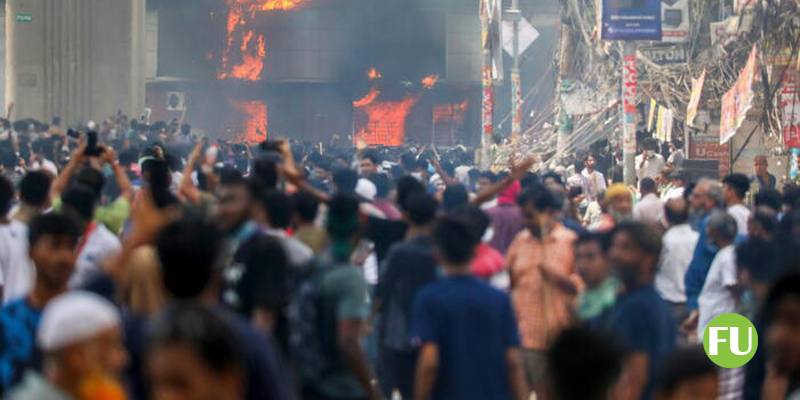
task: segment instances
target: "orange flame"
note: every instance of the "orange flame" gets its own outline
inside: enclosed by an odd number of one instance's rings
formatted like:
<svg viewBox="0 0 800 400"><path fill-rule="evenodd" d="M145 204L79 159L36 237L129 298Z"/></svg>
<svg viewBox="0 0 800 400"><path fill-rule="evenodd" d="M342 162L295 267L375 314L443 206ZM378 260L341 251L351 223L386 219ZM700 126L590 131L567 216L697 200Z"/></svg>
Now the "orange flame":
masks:
<svg viewBox="0 0 800 400"><path fill-rule="evenodd" d="M240 131L240 135L243 140L250 143L256 143L265 140L267 133L267 108L265 103L261 101L251 101L231 100L232 104L236 111L244 117L244 123Z"/></svg>
<svg viewBox="0 0 800 400"><path fill-rule="evenodd" d="M437 83L440 77L436 74L432 74L427 76L423 78L421 82L422 86L426 89L432 89Z"/></svg>
<svg viewBox="0 0 800 400"><path fill-rule="evenodd" d="M404 142L405 134L406 118L418 100L418 95L398 101L372 102L356 109L356 119L357 131L354 136L354 142L363 140L369 145L401 146Z"/></svg>
<svg viewBox="0 0 800 400"><path fill-rule="evenodd" d="M260 10L264 11L275 10L290 10L299 7L303 0L268 0L264 1L260 6Z"/></svg>
<svg viewBox="0 0 800 400"><path fill-rule="evenodd" d="M463 125L468 107L469 102L466 99L459 104L435 104L433 110L433 124L442 124L451 123L457 126Z"/></svg>
<svg viewBox="0 0 800 400"><path fill-rule="evenodd" d="M382 74L373 67L367 72L367 77L371 80L376 80L382 78Z"/></svg>
<svg viewBox="0 0 800 400"><path fill-rule="evenodd" d="M372 103L379 95L380 91L373 87L365 96L360 99L353 102L353 106L357 108L363 107Z"/></svg>

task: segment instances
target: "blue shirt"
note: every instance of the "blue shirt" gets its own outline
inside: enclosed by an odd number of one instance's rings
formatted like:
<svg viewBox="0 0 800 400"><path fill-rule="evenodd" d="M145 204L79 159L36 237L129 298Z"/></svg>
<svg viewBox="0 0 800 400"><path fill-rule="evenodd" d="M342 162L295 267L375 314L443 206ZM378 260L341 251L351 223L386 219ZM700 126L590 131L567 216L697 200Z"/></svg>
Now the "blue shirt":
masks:
<svg viewBox="0 0 800 400"><path fill-rule="evenodd" d="M413 311L412 335L416 344L435 343L439 351L439 368L433 394L433 399L475 399L486 400L511 398L505 352L510 348L518 347L520 343L516 320L508 295L471 276L448 277L430 284L421 290L415 300Z"/></svg>
<svg viewBox="0 0 800 400"><path fill-rule="evenodd" d="M711 245L706 231L710 215L706 215L701 221L698 228L699 236L692 258L685 275L684 281L687 300L687 306L689 310L696 310L698 307L698 301L699 295L703 287L711 264L718 250L716 246Z"/></svg>
<svg viewBox="0 0 800 400"><path fill-rule="evenodd" d="M648 379L641 399L648 399L652 397L655 379L659 374L657 368L675 347L677 335L677 327L670 308L660 297L651 284L621 295L608 316L607 327L621 342L629 351L643 353L648 356Z"/></svg>
<svg viewBox="0 0 800 400"><path fill-rule="evenodd" d="M43 311L32 308L26 297L10 302L0 310L0 393L4 393L20 382L28 369L40 370L41 364L41 355L36 345L36 333Z"/></svg>

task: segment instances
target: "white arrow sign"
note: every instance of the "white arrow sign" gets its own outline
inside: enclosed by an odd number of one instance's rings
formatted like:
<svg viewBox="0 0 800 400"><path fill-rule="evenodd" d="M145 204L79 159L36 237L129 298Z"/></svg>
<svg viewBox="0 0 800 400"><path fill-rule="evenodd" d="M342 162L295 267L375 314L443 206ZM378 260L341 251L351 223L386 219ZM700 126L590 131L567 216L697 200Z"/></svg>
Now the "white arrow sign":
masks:
<svg viewBox="0 0 800 400"><path fill-rule="evenodd" d="M520 18L519 25L519 54L523 54L527 49L539 36L539 32L524 18ZM509 55L513 55L513 21L503 20L502 35L503 48Z"/></svg>

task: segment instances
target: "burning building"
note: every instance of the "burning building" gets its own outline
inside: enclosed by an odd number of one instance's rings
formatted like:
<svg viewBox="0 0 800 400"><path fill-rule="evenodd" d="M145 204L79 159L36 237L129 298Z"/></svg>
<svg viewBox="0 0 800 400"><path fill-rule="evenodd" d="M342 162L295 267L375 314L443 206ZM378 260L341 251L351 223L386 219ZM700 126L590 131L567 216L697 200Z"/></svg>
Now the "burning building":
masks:
<svg viewBox="0 0 800 400"><path fill-rule="evenodd" d="M263 140L265 136L284 136L326 143L334 137L354 141L360 138L372 144L399 145L406 142L452 144L459 143L474 144L478 142L480 91L480 42L477 3L453 0L223 0L151 0L148 4L148 54L155 59L147 89L147 103L153 110L153 119L182 118L212 136L225 136L251 141ZM169 107L166 98L180 92L185 98L182 108Z"/></svg>

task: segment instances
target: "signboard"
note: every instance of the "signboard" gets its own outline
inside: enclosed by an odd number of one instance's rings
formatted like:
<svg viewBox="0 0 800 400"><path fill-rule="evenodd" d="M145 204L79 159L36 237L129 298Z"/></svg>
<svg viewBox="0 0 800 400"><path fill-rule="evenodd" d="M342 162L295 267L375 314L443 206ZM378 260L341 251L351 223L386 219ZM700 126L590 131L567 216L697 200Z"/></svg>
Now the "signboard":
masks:
<svg viewBox="0 0 800 400"><path fill-rule="evenodd" d="M754 96L752 86L756 71L757 48L755 44L751 51L745 66L731 89L723 95L722 100L720 127L720 143L726 143L735 133L745 119L747 113L752 106Z"/></svg>
<svg viewBox="0 0 800 400"><path fill-rule="evenodd" d="M601 40L662 40L661 13L661 0L600 0L601 8L599 15L601 28L600 36Z"/></svg>
<svg viewBox="0 0 800 400"><path fill-rule="evenodd" d="M688 158L692 159L719 160L719 171L720 177L727 175L730 170L730 143L720 144L718 140L718 136L708 135L703 135L699 136L691 136L689 143L689 153Z"/></svg>
<svg viewBox="0 0 800 400"><path fill-rule="evenodd" d="M538 37L541 34L523 16L519 21L519 44L518 46L519 54L523 54ZM514 30L512 21L504 20L502 24L503 48L509 55L513 55L513 34Z"/></svg>
<svg viewBox="0 0 800 400"><path fill-rule="evenodd" d="M637 50L637 55L641 58L645 59L657 65L684 64L687 60L687 51L685 47L681 45L670 45L668 46L664 46L642 47Z"/></svg>
<svg viewBox="0 0 800 400"><path fill-rule="evenodd" d="M800 147L800 71L790 67L784 74L778 99L778 109L781 114L781 119L782 133L785 145L789 148L796 148Z"/></svg>
<svg viewBox="0 0 800 400"><path fill-rule="evenodd" d="M32 14L28 13L18 13L15 18L16 22L21 23L28 23L32 22Z"/></svg>
<svg viewBox="0 0 800 400"><path fill-rule="evenodd" d="M689 0L662 0L662 42L681 43L688 41L690 27L689 12Z"/></svg>
<svg viewBox="0 0 800 400"><path fill-rule="evenodd" d="M692 88L689 101L687 105L686 118L686 124L693 127L694 120L696 116L703 89L706 72L705 69L701 73L701 75L696 79L692 78Z"/></svg>

